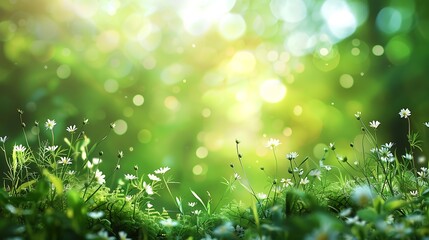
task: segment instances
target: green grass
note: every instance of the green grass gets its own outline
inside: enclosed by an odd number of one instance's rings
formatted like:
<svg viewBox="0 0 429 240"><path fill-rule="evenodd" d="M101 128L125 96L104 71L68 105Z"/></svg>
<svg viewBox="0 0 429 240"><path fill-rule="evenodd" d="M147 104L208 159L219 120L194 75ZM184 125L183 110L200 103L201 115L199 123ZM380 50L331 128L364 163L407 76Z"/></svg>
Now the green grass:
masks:
<svg viewBox="0 0 429 240"><path fill-rule="evenodd" d="M276 170L274 176L266 176L271 185L265 193L256 193L251 183L261 179L248 179L245 170L243 156L240 152L240 141L236 141L237 166L231 164L232 177L224 180L225 190L219 201L213 202L210 195L202 195L189 188L193 198L184 200L172 192L174 169L162 167L152 173L139 176L138 166L134 166L134 171L121 176L117 173L124 153L118 152L115 168L107 175L98 168L104 161L102 152L95 154L98 144L107 139L108 135L93 144L84 132L87 120L79 127L71 126L66 129L69 135L62 145L57 145L53 129L56 125L54 120L48 120L45 125L51 139L42 139L37 130L37 146L31 146L27 140L25 125L21 120L25 142L10 149L5 148L7 137L1 137L2 149L7 166L0 194L0 234L5 239L311 239L422 239L429 235L429 192L428 188L429 172L427 167L416 167L415 152L422 151L418 134L411 131L410 113L403 109L399 116L407 120L409 145L404 155L397 156L394 143L379 143L377 137L378 123L372 120L367 127L359 112L355 116L360 121L363 140L359 147L354 144L350 146L356 154L352 157L342 156L334 143L330 143L321 159L303 157L295 151L285 155L290 167L288 173L283 176ZM227 204L223 199L237 188L243 188L253 199L252 204L244 205L239 198ZM174 209L155 210L150 202L171 200ZM279 157L276 148L280 142L271 138L266 146L272 149L276 165ZM337 159L338 163L334 166L326 165L327 158ZM159 192L166 192L168 196L161 196ZM19 109L20 119L23 113ZM116 127L112 123L110 129Z"/></svg>

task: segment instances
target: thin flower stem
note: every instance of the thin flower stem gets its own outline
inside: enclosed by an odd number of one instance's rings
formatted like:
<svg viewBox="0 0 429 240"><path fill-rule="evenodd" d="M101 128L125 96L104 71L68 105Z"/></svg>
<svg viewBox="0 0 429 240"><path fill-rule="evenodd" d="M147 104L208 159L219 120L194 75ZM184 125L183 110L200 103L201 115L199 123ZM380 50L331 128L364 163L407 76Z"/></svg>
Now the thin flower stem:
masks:
<svg viewBox="0 0 429 240"><path fill-rule="evenodd" d="M243 176L252 193L253 196L256 200L261 207L262 205L257 196L248 179L244 167L242 163L242 156L239 150L239 143L240 142L236 141L236 151L239 162L243 173ZM263 215L265 216L265 214L263 211Z"/></svg>

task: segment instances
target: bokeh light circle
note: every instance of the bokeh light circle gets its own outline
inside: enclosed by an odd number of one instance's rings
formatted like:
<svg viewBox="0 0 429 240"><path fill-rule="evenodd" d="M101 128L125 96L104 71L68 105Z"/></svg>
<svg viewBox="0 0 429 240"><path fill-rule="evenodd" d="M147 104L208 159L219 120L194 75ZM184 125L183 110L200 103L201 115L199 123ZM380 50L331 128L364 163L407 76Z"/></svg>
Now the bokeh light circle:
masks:
<svg viewBox="0 0 429 240"><path fill-rule="evenodd" d="M114 129L113 129L116 134L121 135L125 134L127 131L128 127L127 122L121 119L120 119L115 122L116 125Z"/></svg>
<svg viewBox="0 0 429 240"><path fill-rule="evenodd" d="M143 129L139 131L137 136L139 141L139 142L144 143L148 143L150 142L152 138L152 134L150 130L146 129Z"/></svg>
<svg viewBox="0 0 429 240"><path fill-rule="evenodd" d="M262 82L262 83L259 90L260 95L263 100L270 103L276 103L281 101L286 95L287 90L286 87L280 80L276 79L270 79Z"/></svg>
<svg viewBox="0 0 429 240"><path fill-rule="evenodd" d="M354 80L352 76L348 74L344 74L342 75L341 75L339 80L340 84L342 87L347 89L352 87L354 83Z"/></svg>
<svg viewBox="0 0 429 240"><path fill-rule="evenodd" d="M133 103L135 106L139 106L143 105L144 101L144 97L142 95L138 94L134 96L133 99Z"/></svg>
<svg viewBox="0 0 429 240"><path fill-rule="evenodd" d="M246 23L241 15L237 14L226 14L220 21L218 26L218 30L221 35L224 39L232 41L233 40L235 40L239 38L245 33L246 29Z"/></svg>
<svg viewBox="0 0 429 240"><path fill-rule="evenodd" d="M61 79L67 79L71 74L71 69L68 65L62 64L64 65L60 65L57 69L57 76Z"/></svg>
<svg viewBox="0 0 429 240"><path fill-rule="evenodd" d="M104 86L105 91L110 93L114 93L118 90L119 86L118 82L116 80L112 79L109 79L105 81Z"/></svg>

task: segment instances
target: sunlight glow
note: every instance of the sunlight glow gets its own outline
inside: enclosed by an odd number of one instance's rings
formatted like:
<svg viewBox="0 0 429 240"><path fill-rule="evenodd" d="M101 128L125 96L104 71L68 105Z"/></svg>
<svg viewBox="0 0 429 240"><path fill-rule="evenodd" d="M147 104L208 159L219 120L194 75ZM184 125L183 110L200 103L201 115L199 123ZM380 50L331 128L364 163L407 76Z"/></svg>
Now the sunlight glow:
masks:
<svg viewBox="0 0 429 240"><path fill-rule="evenodd" d="M357 27L357 21L346 2L342 0L328 0L324 2L324 3L321 9L321 13L325 20L329 30L335 38L339 40L347 37L354 33Z"/></svg>
<svg viewBox="0 0 429 240"><path fill-rule="evenodd" d="M287 91L285 86L284 85L280 80L276 79L271 79L263 82L260 87L260 91L259 92L262 99L267 102L272 103L276 103L281 101L285 96Z"/></svg>
<svg viewBox="0 0 429 240"><path fill-rule="evenodd" d="M254 69L256 64L256 60L254 54L248 51L238 51L233 57L229 63L229 68L234 72L243 74L247 73L251 73Z"/></svg>

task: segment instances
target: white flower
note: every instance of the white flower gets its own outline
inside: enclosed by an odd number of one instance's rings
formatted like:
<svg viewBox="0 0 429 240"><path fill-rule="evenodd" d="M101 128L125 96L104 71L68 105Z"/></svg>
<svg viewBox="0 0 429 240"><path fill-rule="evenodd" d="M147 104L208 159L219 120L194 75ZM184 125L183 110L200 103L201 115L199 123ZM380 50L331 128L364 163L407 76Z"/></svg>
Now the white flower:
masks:
<svg viewBox="0 0 429 240"><path fill-rule="evenodd" d="M407 153L401 157L405 158L404 159L408 160L412 160L413 158L413 156L411 154Z"/></svg>
<svg viewBox="0 0 429 240"><path fill-rule="evenodd" d="M125 200L127 201L131 201L132 200L132 196L131 195L127 195L126 197L125 195Z"/></svg>
<svg viewBox="0 0 429 240"><path fill-rule="evenodd" d="M380 124L380 122L378 121L374 121L376 120L372 121L369 123L371 125L369 126L375 129L377 129Z"/></svg>
<svg viewBox="0 0 429 240"><path fill-rule="evenodd" d="M202 211L200 210L195 210L190 212L193 213L191 214L197 215L197 216L201 214Z"/></svg>
<svg viewBox="0 0 429 240"><path fill-rule="evenodd" d="M0 142L5 143L7 139L7 136L3 136L5 137L0 137Z"/></svg>
<svg viewBox="0 0 429 240"><path fill-rule="evenodd" d="M103 175L103 173L99 170L97 169L95 174L95 178L98 184L104 184L105 182L105 175Z"/></svg>
<svg viewBox="0 0 429 240"><path fill-rule="evenodd" d="M330 171L332 169L331 166L327 165L324 166L325 170Z"/></svg>
<svg viewBox="0 0 429 240"><path fill-rule="evenodd" d="M94 164L92 162L88 161L87 162L86 166L88 169L92 169L94 166Z"/></svg>
<svg viewBox="0 0 429 240"><path fill-rule="evenodd" d="M47 119L47 122L45 124L46 129L53 130L53 129L56 124L55 120L53 120Z"/></svg>
<svg viewBox="0 0 429 240"><path fill-rule="evenodd" d="M365 185L361 186L357 186L353 191L351 194L351 197L354 202L358 205L361 206L365 206L370 204L374 198L374 195L371 189L368 185Z"/></svg>
<svg viewBox="0 0 429 240"><path fill-rule="evenodd" d="M258 193L257 196L257 198L262 200L267 198L267 194L260 192L262 193Z"/></svg>
<svg viewBox="0 0 429 240"><path fill-rule="evenodd" d="M295 185L294 184L291 179L286 179L282 178L280 182L283 183L283 187L287 187Z"/></svg>
<svg viewBox="0 0 429 240"><path fill-rule="evenodd" d="M146 206L148 208L146 209L151 209L153 206L149 201Z"/></svg>
<svg viewBox="0 0 429 240"><path fill-rule="evenodd" d="M336 148L335 147L335 143L329 143L329 147L331 150L335 150Z"/></svg>
<svg viewBox="0 0 429 240"><path fill-rule="evenodd" d="M267 147L274 148L281 144L279 140L277 139L270 138L267 143L266 146Z"/></svg>
<svg viewBox="0 0 429 240"><path fill-rule="evenodd" d="M366 222L364 221L359 221L359 217L357 216L356 216L352 218L347 218L346 220L346 224L352 225L353 224L359 225L360 226L364 226Z"/></svg>
<svg viewBox="0 0 429 240"><path fill-rule="evenodd" d="M305 178L300 180L300 185L305 185L309 183L310 182L306 176Z"/></svg>
<svg viewBox="0 0 429 240"><path fill-rule="evenodd" d="M130 180L130 181L135 179L138 178L134 175L130 174L126 174L124 175L126 180Z"/></svg>
<svg viewBox="0 0 429 240"><path fill-rule="evenodd" d="M143 182L143 187L147 193L149 195L153 195L154 193L151 185L150 185L145 182Z"/></svg>
<svg viewBox="0 0 429 240"><path fill-rule="evenodd" d="M385 143L383 146L390 149L394 144L393 142L388 142L390 143Z"/></svg>
<svg viewBox="0 0 429 240"><path fill-rule="evenodd" d="M131 238L127 238L127 233L123 231L121 231L117 234L119 234L119 240L131 240Z"/></svg>
<svg viewBox="0 0 429 240"><path fill-rule="evenodd" d="M159 169L154 171L156 175L157 174L164 174L171 169L168 167L162 167Z"/></svg>
<svg viewBox="0 0 429 240"><path fill-rule="evenodd" d="M429 127L429 122L426 122L423 124L427 127Z"/></svg>
<svg viewBox="0 0 429 240"><path fill-rule="evenodd" d="M66 173L69 175L73 175L76 174L76 171L72 170L70 170Z"/></svg>
<svg viewBox="0 0 429 240"><path fill-rule="evenodd" d="M155 175L153 174L148 174L149 179L153 181L161 181L161 179Z"/></svg>
<svg viewBox="0 0 429 240"><path fill-rule="evenodd" d="M26 148L25 146L24 148L24 146L20 144L21 145L14 145L14 147L13 151L18 152L23 152L21 153L25 152Z"/></svg>
<svg viewBox="0 0 429 240"><path fill-rule="evenodd" d="M299 155L297 152L291 152L287 154L286 157L288 160L292 160L296 159Z"/></svg>
<svg viewBox="0 0 429 240"><path fill-rule="evenodd" d="M195 202L188 202L188 206L192 207L196 206L197 203Z"/></svg>
<svg viewBox="0 0 429 240"><path fill-rule="evenodd" d="M46 149L44 150L53 152L59 147L57 145L53 145L55 146L50 146L44 148Z"/></svg>
<svg viewBox="0 0 429 240"><path fill-rule="evenodd" d="M77 130L76 125L72 125L66 128L66 129L69 133L73 133Z"/></svg>
<svg viewBox="0 0 429 240"><path fill-rule="evenodd" d="M174 227L178 225L178 222L173 220L170 218L166 219L164 219L160 221L160 224L166 227Z"/></svg>
<svg viewBox="0 0 429 240"><path fill-rule="evenodd" d="M409 109L407 108L405 109L401 109L399 113L400 117L403 118L407 118L412 115L411 114L411 113Z"/></svg>
<svg viewBox="0 0 429 240"><path fill-rule="evenodd" d="M108 236L108 232L103 229L104 230L100 230L97 234L97 235L96 239L109 240L113 240L117 239L114 237L110 237Z"/></svg>
<svg viewBox="0 0 429 240"><path fill-rule="evenodd" d="M100 164L102 161L102 159L100 158L93 158L92 161L93 164L96 165Z"/></svg>
<svg viewBox="0 0 429 240"><path fill-rule="evenodd" d="M240 180L241 178L241 177L238 173L234 173L234 179L236 180Z"/></svg>
<svg viewBox="0 0 429 240"><path fill-rule="evenodd" d="M412 191L410 191L410 194L415 197L416 196L418 195L418 191L416 190Z"/></svg>
<svg viewBox="0 0 429 240"><path fill-rule="evenodd" d="M321 180L321 171L319 169L315 169L309 172L310 177L311 176L314 176L315 177L319 180Z"/></svg>
<svg viewBox="0 0 429 240"><path fill-rule="evenodd" d="M98 219L104 216L104 212L102 211L98 211L96 212L88 212L87 214L90 218L97 219Z"/></svg>
<svg viewBox="0 0 429 240"><path fill-rule="evenodd" d="M72 164L72 162L70 158L66 157L61 157L59 161L58 160L58 164L68 165Z"/></svg>
<svg viewBox="0 0 429 240"><path fill-rule="evenodd" d="M358 119L356 120L360 120L361 116L361 112L359 111L355 114L353 115Z"/></svg>

